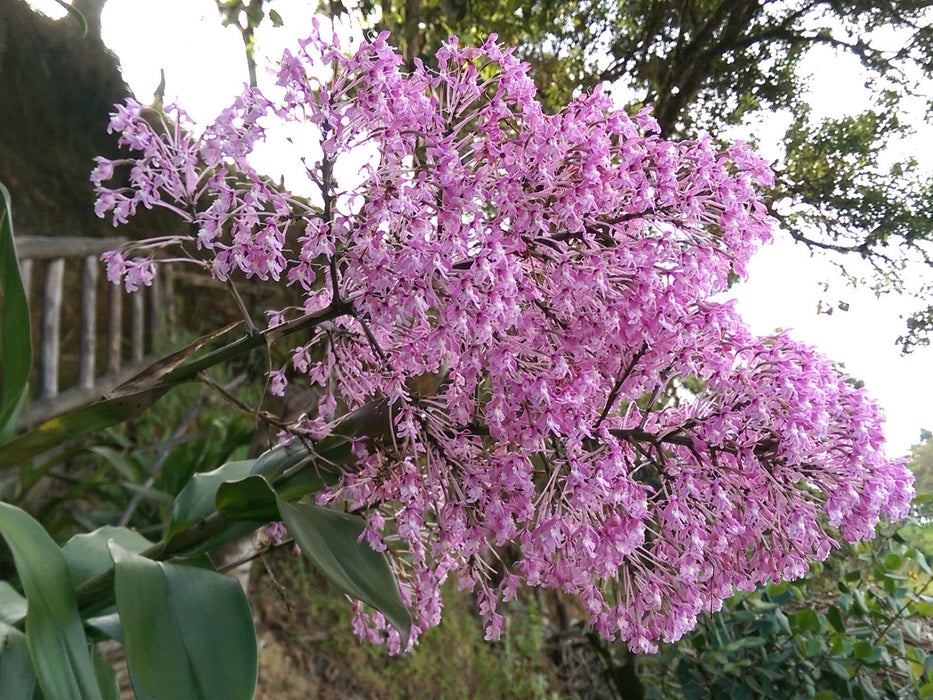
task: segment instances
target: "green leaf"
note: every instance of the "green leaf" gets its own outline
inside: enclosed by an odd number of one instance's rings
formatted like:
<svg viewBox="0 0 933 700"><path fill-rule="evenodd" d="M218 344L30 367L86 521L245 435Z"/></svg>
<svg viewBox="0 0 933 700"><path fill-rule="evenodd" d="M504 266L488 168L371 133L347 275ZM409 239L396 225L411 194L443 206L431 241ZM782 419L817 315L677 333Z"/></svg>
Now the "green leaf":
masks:
<svg viewBox="0 0 933 700"><path fill-rule="evenodd" d="M913 553L913 558L914 560L922 571L927 574L933 574L933 570L931 570L924 554L920 549L915 549Z"/></svg>
<svg viewBox="0 0 933 700"><path fill-rule="evenodd" d="M25 618L27 607L27 602L25 598L8 583L4 581L0 581L0 622L9 625L15 625Z"/></svg>
<svg viewBox="0 0 933 700"><path fill-rule="evenodd" d="M75 535L61 548L68 564L72 580L75 586L96 575L112 568L113 564L108 544L111 540L116 542L123 548L136 553L143 552L154 544L135 531L124 527L104 526L91 532Z"/></svg>
<svg viewBox="0 0 933 700"><path fill-rule="evenodd" d="M837 606L831 604L826 613L826 617L829 622L836 631L841 632L845 631L845 627L841 611Z"/></svg>
<svg viewBox="0 0 933 700"><path fill-rule="evenodd" d="M818 657L823 653L824 645L822 638L807 638L804 642L804 648L806 656L812 658Z"/></svg>
<svg viewBox="0 0 933 700"><path fill-rule="evenodd" d="M820 617L817 612L809 608L804 608L794 613L794 626L796 630L818 634L822 632L822 627Z"/></svg>
<svg viewBox="0 0 933 700"><path fill-rule="evenodd" d="M257 677L257 646L249 605L239 584L231 577L198 567L149 560L112 544L111 551L115 563L117 608L124 628L127 663L134 690L139 700L244 700L253 698Z"/></svg>
<svg viewBox="0 0 933 700"><path fill-rule="evenodd" d="M0 445L9 441L15 429L16 423L28 393L28 377L32 361L30 322L26 293L23 285L16 253L12 226L10 197L6 188L0 183L0 196L2 200L0 212L0 388Z"/></svg>
<svg viewBox="0 0 933 700"><path fill-rule="evenodd" d="M274 27L280 27L284 25L284 21L279 13L273 9L269 9L268 16L272 23Z"/></svg>
<svg viewBox="0 0 933 700"><path fill-rule="evenodd" d="M255 460L240 460L227 463L212 471L195 474L175 499L171 520L166 537L168 541L176 534L186 529L215 512L217 492L221 484L227 481L238 481L248 477Z"/></svg>
<svg viewBox="0 0 933 700"><path fill-rule="evenodd" d="M107 393L106 398L117 398L135 394L169 382L164 381L167 376L173 372L183 371L186 363L203 347L210 342L224 335L239 326L242 322L236 322L199 337L181 349L170 354L154 362ZM193 374L186 377L180 377L177 382L193 379Z"/></svg>
<svg viewBox="0 0 933 700"><path fill-rule="evenodd" d="M6 444L0 452L0 469L11 466L73 438L119 423L141 413L171 389L175 384L165 384L145 391L116 398L101 400L67 414L50 419L29 432Z"/></svg>
<svg viewBox="0 0 933 700"><path fill-rule="evenodd" d="M295 441L286 445L279 445L265 452L256 459L251 470L251 474L262 475L270 482L279 477L287 470L295 466L303 460L310 458L310 451L299 441Z"/></svg>
<svg viewBox="0 0 933 700"><path fill-rule="evenodd" d="M29 655L28 644L25 636L20 630L0 622L0 697L4 700L32 700L35 692L36 684L36 678Z"/></svg>
<svg viewBox="0 0 933 700"><path fill-rule="evenodd" d="M895 571L900 569L903 563L902 557L896 553L890 552L885 557L883 561L884 567L890 571Z"/></svg>
<svg viewBox="0 0 933 700"><path fill-rule="evenodd" d="M374 551L366 541L359 541L366 522L361 517L314 505L289 503L279 497L278 502L279 512L286 527L303 552L334 585L347 594L379 610L401 635L403 649L407 647L411 625L410 613L401 598L396 580L384 553Z"/></svg>
<svg viewBox="0 0 933 700"><path fill-rule="evenodd" d="M22 510L0 501L0 530L9 547L28 602L25 628L29 650L40 686L47 700L101 700L75 598L67 563L61 551L38 522Z"/></svg>
<svg viewBox="0 0 933 700"><path fill-rule="evenodd" d="M775 620L779 628L784 634L788 635L792 634L788 617L786 615L781 609L775 610Z"/></svg>
<svg viewBox="0 0 933 700"><path fill-rule="evenodd" d="M116 612L92 617L85 620L85 627L101 634L104 638L116 640L124 644L124 637L122 627L119 616Z"/></svg>
<svg viewBox="0 0 933 700"><path fill-rule="evenodd" d="M216 501L218 490L223 483L240 481L251 475L250 471L256 460L240 460L227 463L215 470L194 475L175 499L172 516L166 537L166 551L176 555L191 556L209 551L249 533L267 522L263 520L240 520L233 522L222 523L210 532L192 532L197 524L203 523L205 519L217 512Z"/></svg>
<svg viewBox="0 0 933 700"><path fill-rule="evenodd" d="M217 491L215 504L217 509L235 519L264 521L268 522L280 519L276 495L264 477L257 475L252 475L244 479L234 482L225 482L220 485Z"/></svg>

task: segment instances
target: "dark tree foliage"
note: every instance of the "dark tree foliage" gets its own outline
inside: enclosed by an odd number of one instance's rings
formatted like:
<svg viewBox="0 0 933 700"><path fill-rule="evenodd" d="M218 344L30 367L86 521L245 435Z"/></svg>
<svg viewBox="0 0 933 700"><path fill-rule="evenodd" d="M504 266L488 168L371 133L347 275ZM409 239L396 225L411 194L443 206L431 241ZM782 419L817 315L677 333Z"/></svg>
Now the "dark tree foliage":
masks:
<svg viewBox="0 0 933 700"><path fill-rule="evenodd" d="M853 281L864 274L877 291L907 291L922 297L933 289L933 182L911 156L891 165L883 153L890 144L910 131L907 110L933 72L933 1L747 0L592 0L584 3L555 0L380 0L368 0L361 5L376 29L389 29L407 57L427 60L450 33L475 43L495 31L503 43L518 45L518 53L532 65L538 89L550 105L561 105L573 91L607 81L617 84L634 109L650 104L665 136L690 136L701 130L720 135L728 126L739 125L752 134L762 115L782 111L791 117L783 139L783 156L775 164L777 183L772 195L772 208L787 234L813 249L827 251ZM815 119L809 105L805 75L799 70L803 57L816 46L834 49L836 60L854 56L864 69L871 103L866 111L839 119ZM927 342L933 326L933 307L916 307L900 342L905 349Z"/></svg>

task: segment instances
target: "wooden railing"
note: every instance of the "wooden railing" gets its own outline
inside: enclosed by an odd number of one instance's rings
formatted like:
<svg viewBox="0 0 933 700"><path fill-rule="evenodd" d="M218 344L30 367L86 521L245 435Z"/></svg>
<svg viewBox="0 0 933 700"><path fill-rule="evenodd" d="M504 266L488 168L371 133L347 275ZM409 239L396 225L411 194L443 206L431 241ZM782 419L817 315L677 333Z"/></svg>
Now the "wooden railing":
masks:
<svg viewBox="0 0 933 700"><path fill-rule="evenodd" d="M170 326L172 293L164 288L172 283L161 268L157 270L152 286L129 296L120 287L106 283L98 256L126 241L122 238L34 237L16 237L16 247L34 327L34 359L36 391L22 419L23 423L35 423L68 411L98 397L145 366L159 333Z"/></svg>

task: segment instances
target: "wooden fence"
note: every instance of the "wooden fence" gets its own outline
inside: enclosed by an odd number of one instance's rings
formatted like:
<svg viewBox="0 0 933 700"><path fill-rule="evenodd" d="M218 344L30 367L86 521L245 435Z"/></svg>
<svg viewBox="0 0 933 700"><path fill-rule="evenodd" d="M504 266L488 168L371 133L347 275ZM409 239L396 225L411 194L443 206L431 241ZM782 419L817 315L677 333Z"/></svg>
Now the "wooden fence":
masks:
<svg viewBox="0 0 933 700"><path fill-rule="evenodd" d="M124 238L34 237L16 237L16 247L33 323L35 393L21 420L25 424L39 422L68 411L98 397L148 364L158 336L165 329L171 330L172 280L158 267L152 286L128 296L120 287L109 284L101 273L100 254L125 242Z"/></svg>

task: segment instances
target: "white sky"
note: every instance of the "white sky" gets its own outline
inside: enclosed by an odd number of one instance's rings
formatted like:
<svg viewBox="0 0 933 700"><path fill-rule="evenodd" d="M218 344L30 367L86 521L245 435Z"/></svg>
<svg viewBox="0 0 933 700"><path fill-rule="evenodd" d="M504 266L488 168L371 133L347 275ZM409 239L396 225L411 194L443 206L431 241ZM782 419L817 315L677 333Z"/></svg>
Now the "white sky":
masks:
<svg viewBox="0 0 933 700"><path fill-rule="evenodd" d="M933 430L933 348L924 348L905 358L899 354L894 341L904 330L903 315L929 301L888 296L878 299L870 291L850 289L842 282L835 268L821 257L812 257L806 249L779 238L776 244L760 252L749 267L750 280L733 288L742 314L755 332L766 333L780 327L793 329L793 335L846 366L849 373L862 380L886 413L890 455L905 455L923 428ZM247 76L241 39L235 28L221 28L214 0L108 0L102 19L104 40L120 59L125 79L140 101L148 102L160 79L160 67L166 71L166 102L178 102L197 122L211 121L242 88ZM826 53L813 56L811 88L817 113L832 117L857 109L864 86L858 74ZM275 7L286 21L282 29L269 28L259 34L260 86L263 81L261 57L279 58L283 50L308 31L316 2L304 0L276 0ZM851 304L848 312L837 311L831 316L816 314L819 299L833 303L843 300ZM933 155L918 146L933 142L929 132L909 147L933 170ZM62 13L53 0L30 0L31 4L55 17ZM831 283L828 294L819 285L823 280Z"/></svg>

